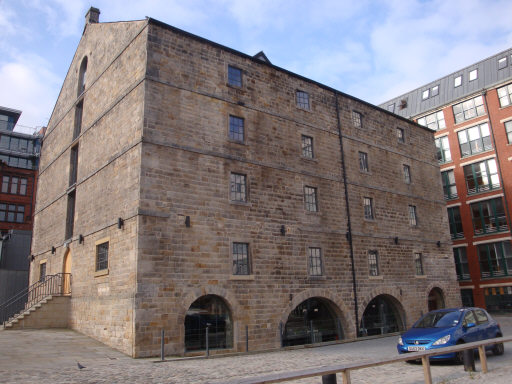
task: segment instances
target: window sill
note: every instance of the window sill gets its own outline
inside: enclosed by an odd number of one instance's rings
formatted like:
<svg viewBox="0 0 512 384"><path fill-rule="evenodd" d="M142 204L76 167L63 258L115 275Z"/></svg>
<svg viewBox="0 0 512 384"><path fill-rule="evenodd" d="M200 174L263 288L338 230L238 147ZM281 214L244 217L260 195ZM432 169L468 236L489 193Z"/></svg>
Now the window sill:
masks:
<svg viewBox="0 0 512 384"><path fill-rule="evenodd" d="M324 281L326 280L326 276L322 275L320 276L308 276L308 281Z"/></svg>
<svg viewBox="0 0 512 384"><path fill-rule="evenodd" d="M481 195L488 193L494 192L502 190L502 186L490 189L489 189L482 191L478 191L473 193L469 193L469 191L467 195L469 197Z"/></svg>
<svg viewBox="0 0 512 384"><path fill-rule="evenodd" d="M228 138L228 142L234 144L242 145L244 146L248 146L248 144L244 141L235 140L230 138Z"/></svg>
<svg viewBox="0 0 512 384"><path fill-rule="evenodd" d="M509 232L508 228L505 230L489 232L478 234L474 234L474 237L478 238L488 236L492 236L496 234L510 233Z"/></svg>
<svg viewBox="0 0 512 384"><path fill-rule="evenodd" d="M255 279L255 275L249 274L251 275L230 275L229 280L233 280L248 281L254 281Z"/></svg>
<svg viewBox="0 0 512 384"><path fill-rule="evenodd" d="M233 85L235 84L226 83L226 86L233 89L237 90L241 90L243 89L243 85L241 86Z"/></svg>
<svg viewBox="0 0 512 384"><path fill-rule="evenodd" d="M427 277L428 276L424 274L422 275L416 275L415 273L415 278L422 279L426 279Z"/></svg>
<svg viewBox="0 0 512 384"><path fill-rule="evenodd" d="M320 215L320 211L316 210L318 211L310 211L306 209L305 208L305 213L308 215Z"/></svg>
<svg viewBox="0 0 512 384"><path fill-rule="evenodd" d="M249 202L236 201L230 200L230 202L229 202L231 205L242 206L252 207L252 204Z"/></svg>
<svg viewBox="0 0 512 384"><path fill-rule="evenodd" d="M301 159L305 161L310 162L318 163L318 159L314 158L306 157L305 156L301 156Z"/></svg>
<svg viewBox="0 0 512 384"><path fill-rule="evenodd" d="M296 105L296 108L303 111L310 113L312 112L311 110L311 106L310 108L306 108Z"/></svg>
<svg viewBox="0 0 512 384"><path fill-rule="evenodd" d="M473 153L467 155L461 156L461 160L465 160L474 156L476 156L491 152L494 152L495 150L494 148L490 148L492 149L484 150L479 152Z"/></svg>
<svg viewBox="0 0 512 384"><path fill-rule="evenodd" d="M365 222L372 223L376 223L376 219L374 218L363 218Z"/></svg>
<svg viewBox="0 0 512 384"><path fill-rule="evenodd" d="M97 271L94 273L94 277L98 277L105 276L109 274L109 270L108 268L106 269Z"/></svg>
<svg viewBox="0 0 512 384"><path fill-rule="evenodd" d="M362 170L358 171L362 174L363 174L371 176L372 174L373 173L369 171L365 171Z"/></svg>
<svg viewBox="0 0 512 384"><path fill-rule="evenodd" d="M371 280L383 280L383 276L381 275L377 275L379 276L369 276L367 277Z"/></svg>

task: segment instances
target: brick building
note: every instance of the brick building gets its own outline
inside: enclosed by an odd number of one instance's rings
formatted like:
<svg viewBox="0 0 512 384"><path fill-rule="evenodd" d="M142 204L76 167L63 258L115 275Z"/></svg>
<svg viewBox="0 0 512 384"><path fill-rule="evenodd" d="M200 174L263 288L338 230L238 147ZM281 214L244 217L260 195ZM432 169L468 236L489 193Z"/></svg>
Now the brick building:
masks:
<svg viewBox="0 0 512 384"><path fill-rule="evenodd" d="M485 307L491 311L512 311L512 252L510 231L512 203L512 48L434 81L380 105L399 115L410 118L436 131L437 158L440 164L454 254L463 304Z"/></svg>
<svg viewBox="0 0 512 384"><path fill-rule="evenodd" d="M35 193L37 177L37 171L41 138L39 134L32 135L20 133L14 130L21 112L10 108L0 107L0 179L2 183L0 190L0 304L27 286L28 278L30 247L33 222L32 218L35 204Z"/></svg>
<svg viewBox="0 0 512 384"><path fill-rule="evenodd" d="M86 17L86 26L50 120L43 143L32 249L32 280L36 280L42 264L50 274L71 271L73 278L68 325L134 357L159 355L161 328L166 331L166 354L194 353L204 349L207 325L210 348L234 351L257 350L398 331L412 322L431 305L454 306L460 303L432 131L336 90L272 65L263 52L252 57L151 19L126 22L98 23L99 10L91 8Z"/></svg>

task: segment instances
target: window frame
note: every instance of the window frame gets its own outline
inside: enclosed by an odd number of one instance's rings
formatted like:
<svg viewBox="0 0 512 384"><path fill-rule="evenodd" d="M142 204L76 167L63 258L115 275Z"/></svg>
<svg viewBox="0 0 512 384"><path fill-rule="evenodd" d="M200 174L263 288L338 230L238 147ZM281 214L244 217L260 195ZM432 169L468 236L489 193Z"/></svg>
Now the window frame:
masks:
<svg viewBox="0 0 512 384"><path fill-rule="evenodd" d="M15 204L11 202L0 202L0 222L4 222L11 223L21 224L25 223L25 214L26 212L24 204Z"/></svg>
<svg viewBox="0 0 512 384"><path fill-rule="evenodd" d="M508 231L508 224L502 197L497 197L475 202L470 204L470 208L472 219L474 234L476 236ZM488 216L485 216L484 209L488 211ZM478 216L475 216L475 211L478 211ZM501 206L498 206L498 201ZM501 212L499 210L501 207Z"/></svg>
<svg viewBox="0 0 512 384"><path fill-rule="evenodd" d="M371 220L371 221L375 220L375 215L373 198L369 197L363 197L363 209L364 219L367 220Z"/></svg>
<svg viewBox="0 0 512 384"><path fill-rule="evenodd" d="M414 205L409 205L408 208L409 225L412 227L417 227L418 225L417 211L417 207Z"/></svg>
<svg viewBox="0 0 512 384"><path fill-rule="evenodd" d="M413 256L414 265L415 269L415 275L418 276L423 276L425 275L424 271L423 262L423 257L422 253L418 252L415 252Z"/></svg>
<svg viewBox="0 0 512 384"><path fill-rule="evenodd" d="M308 111L312 110L311 109L311 104L310 95L308 92L298 89L296 91L296 104L297 108Z"/></svg>
<svg viewBox="0 0 512 384"><path fill-rule="evenodd" d="M232 263L231 270L231 274L234 276L247 276L252 274L251 261L249 242L245 242L233 241L231 244L231 259ZM237 251L242 248L242 253Z"/></svg>
<svg viewBox="0 0 512 384"><path fill-rule="evenodd" d="M500 58L497 60L498 71L499 70L506 68L508 65L508 57L506 56L504 56ZM501 64L503 61L504 65Z"/></svg>
<svg viewBox="0 0 512 384"><path fill-rule="evenodd" d="M485 103L482 95L477 95L477 96L470 98L456 104L452 105L452 110L454 118L455 124L459 124L466 121L482 116L486 115ZM478 99L480 99L481 104L477 104Z"/></svg>
<svg viewBox="0 0 512 384"><path fill-rule="evenodd" d="M109 240L101 240L95 243L95 272L99 272L108 271L109 267L109 250L110 252Z"/></svg>
<svg viewBox="0 0 512 384"><path fill-rule="evenodd" d="M457 280L462 281L471 279L469 268L469 265L467 257L466 247L457 247L453 249L454 260L456 268Z"/></svg>
<svg viewBox="0 0 512 384"><path fill-rule="evenodd" d="M456 88L462 85L463 77L463 76L461 73L460 75L454 78L454 88Z"/></svg>
<svg viewBox="0 0 512 384"><path fill-rule="evenodd" d="M403 172L404 180L405 184L411 184L412 182L411 173L411 169L410 165L406 164L403 164Z"/></svg>
<svg viewBox="0 0 512 384"><path fill-rule="evenodd" d="M235 66L231 65L228 64L227 75L227 84L230 86L238 88L242 88L243 84L243 70Z"/></svg>
<svg viewBox="0 0 512 384"><path fill-rule="evenodd" d="M246 138L245 129L245 118L229 114L228 119L228 137L230 141L238 143L245 143ZM241 140L240 138L241 135Z"/></svg>
<svg viewBox="0 0 512 384"><path fill-rule="evenodd" d="M405 143L405 130L403 128L397 127L396 130L397 137L397 141L402 144Z"/></svg>
<svg viewBox="0 0 512 384"><path fill-rule="evenodd" d="M466 185L467 194L472 195L497 189L501 189L501 182L498 171L496 159L494 158L488 159L463 166L463 172ZM490 163L494 163L495 172L491 174L491 168ZM482 171L482 164L485 164L485 175ZM497 183L493 183L493 177L497 177ZM470 179L474 183L474 187L470 187ZM467 177L471 174L471 178Z"/></svg>
<svg viewBox="0 0 512 384"><path fill-rule="evenodd" d="M448 136L444 136L436 138L435 139L435 144L437 153L436 154L436 158L439 164L443 164L448 163L453 161L453 159L451 155L451 151Z"/></svg>
<svg viewBox="0 0 512 384"><path fill-rule="evenodd" d="M468 76L469 82L474 81L478 79L478 68L476 68L470 71Z"/></svg>
<svg viewBox="0 0 512 384"><path fill-rule="evenodd" d="M230 172L230 184L229 193L230 201L234 203L241 203L243 204L248 202L248 179L246 174L235 172ZM237 183L238 178L244 182L242 183Z"/></svg>
<svg viewBox="0 0 512 384"><path fill-rule="evenodd" d="M318 192L316 187L308 186L310 185L305 185L303 188L304 204L305 210L308 212L319 212L318 201Z"/></svg>
<svg viewBox="0 0 512 384"><path fill-rule="evenodd" d="M512 120L510 120L505 122L504 123L505 133L507 137L508 144L512 144Z"/></svg>
<svg viewBox="0 0 512 384"><path fill-rule="evenodd" d="M354 127L359 128L363 128L363 117L362 113L354 110L352 110L351 117L352 123Z"/></svg>
<svg viewBox="0 0 512 384"><path fill-rule="evenodd" d="M324 275L324 269L322 253L322 249L319 247L308 247L308 277L320 277Z"/></svg>
<svg viewBox="0 0 512 384"><path fill-rule="evenodd" d="M28 179L24 177L18 176L6 175L2 175L2 180L1 193L9 194L14 195L26 196L27 192L28 184ZM14 187L14 192L13 190Z"/></svg>
<svg viewBox="0 0 512 384"><path fill-rule="evenodd" d="M454 206L452 207L447 207L447 212L449 224L451 238L452 240L457 239L461 239L465 237L463 228L463 224L460 212L460 206Z"/></svg>
<svg viewBox="0 0 512 384"><path fill-rule="evenodd" d="M485 122L457 131L457 137L459 145L460 152L462 158L471 156L492 150L493 150L490 127L487 122ZM474 132L478 133L478 138L471 140L471 133L469 132ZM487 130L488 135L484 136L483 135L484 130Z"/></svg>
<svg viewBox="0 0 512 384"><path fill-rule="evenodd" d="M368 253L368 272L370 277L375 277L380 276L379 259L379 255L377 250L369 250Z"/></svg>
<svg viewBox="0 0 512 384"><path fill-rule="evenodd" d="M454 169L451 169L442 171L441 172L442 183L444 195L445 200L450 200L458 198L458 194L455 176L454 173ZM454 188L456 192L452 193L451 194L452 188ZM453 176L450 178L450 174ZM453 181L449 179L453 178Z"/></svg>
<svg viewBox="0 0 512 384"><path fill-rule="evenodd" d="M438 130L446 129L446 124L443 110L440 110L421 117L416 120L418 124L426 127L435 131L440 131Z"/></svg>
<svg viewBox="0 0 512 384"><path fill-rule="evenodd" d="M360 172L367 173L371 172L370 171L369 168L368 153L360 151L359 152L359 164Z"/></svg>
<svg viewBox="0 0 512 384"><path fill-rule="evenodd" d="M312 136L304 135L306 134L301 134L301 156L306 159L314 159L314 139ZM309 140L309 143L306 142Z"/></svg>
<svg viewBox="0 0 512 384"><path fill-rule="evenodd" d="M508 107L512 105L512 83L510 83L496 89L497 95L499 102L500 108L504 108ZM506 103L503 102L506 100Z"/></svg>
<svg viewBox="0 0 512 384"><path fill-rule="evenodd" d="M512 276L512 242L508 239L503 241L499 241L477 245L478 260L479 262L481 278L492 278L508 276Z"/></svg>
<svg viewBox="0 0 512 384"><path fill-rule="evenodd" d="M45 261L41 261L39 265L39 282L43 282L46 278L47 264L47 260L43 260Z"/></svg>

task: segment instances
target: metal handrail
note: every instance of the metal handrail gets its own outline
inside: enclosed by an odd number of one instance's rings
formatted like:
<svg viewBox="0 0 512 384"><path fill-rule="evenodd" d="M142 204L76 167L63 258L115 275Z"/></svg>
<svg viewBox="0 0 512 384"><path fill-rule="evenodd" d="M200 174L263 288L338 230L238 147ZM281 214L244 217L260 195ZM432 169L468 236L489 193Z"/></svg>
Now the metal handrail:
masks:
<svg viewBox="0 0 512 384"><path fill-rule="evenodd" d="M42 280L35 283L19 292L0 305L0 324L4 325L8 321L25 310L29 309L44 299L49 296L56 296L69 295L71 292L71 273L59 273L54 275L48 275Z"/></svg>

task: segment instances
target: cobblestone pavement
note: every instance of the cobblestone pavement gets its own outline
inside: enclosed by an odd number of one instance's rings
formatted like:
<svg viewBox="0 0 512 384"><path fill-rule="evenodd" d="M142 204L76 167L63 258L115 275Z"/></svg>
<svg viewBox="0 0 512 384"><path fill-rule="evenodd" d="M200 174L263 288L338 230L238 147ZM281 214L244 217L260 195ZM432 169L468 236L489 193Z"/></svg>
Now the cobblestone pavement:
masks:
<svg viewBox="0 0 512 384"><path fill-rule="evenodd" d="M283 371L373 359L396 354L396 337L390 337L322 347L204 359L182 359L158 363L156 359L132 359L90 338L69 330L26 330L22 331L0 331L0 383L167 383L172 384L221 383L228 380ZM510 384L512 375L512 344L507 344L504 355L496 357L489 355L488 364L490 372L483 376L477 361L477 372L470 375L464 371L462 366L449 363L432 363L432 374L435 383L483 383ZM351 372L352 383L376 383L418 384L424 382L421 364L398 363ZM512 317L499 317L504 333L509 336L512 332ZM303 384L320 384L321 377L294 381ZM77 361L87 368L80 370L77 365ZM338 383L343 382L339 376Z"/></svg>

